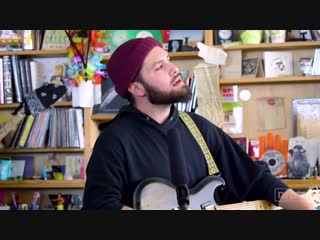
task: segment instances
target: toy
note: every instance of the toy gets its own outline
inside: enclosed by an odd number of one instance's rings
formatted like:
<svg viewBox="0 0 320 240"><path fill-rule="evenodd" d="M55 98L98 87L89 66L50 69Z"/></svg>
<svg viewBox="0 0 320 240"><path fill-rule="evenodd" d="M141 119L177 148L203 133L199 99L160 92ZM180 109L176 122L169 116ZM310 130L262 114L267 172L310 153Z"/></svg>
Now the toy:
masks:
<svg viewBox="0 0 320 240"><path fill-rule="evenodd" d="M39 210L39 205L37 205L37 201L40 197L40 193L38 192L34 192L33 194L32 201L29 207L29 210Z"/></svg>

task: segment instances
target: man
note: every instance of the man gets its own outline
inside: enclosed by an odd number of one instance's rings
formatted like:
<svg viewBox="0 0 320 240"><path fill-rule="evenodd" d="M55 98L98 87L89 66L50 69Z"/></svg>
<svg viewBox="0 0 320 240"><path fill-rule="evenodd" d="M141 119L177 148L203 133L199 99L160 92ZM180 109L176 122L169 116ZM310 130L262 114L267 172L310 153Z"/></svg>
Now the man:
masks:
<svg viewBox="0 0 320 240"><path fill-rule="evenodd" d="M160 42L151 37L129 40L118 47L111 57L107 65L107 71L115 87L116 92L122 97L128 99L131 104L123 107L112 121L100 126L101 133L96 141L93 151L86 170L87 176L84 193L83 210L98 209L111 209L118 210L133 209L133 195L137 185L147 178L158 177L172 181L168 145L168 132L172 129L176 129L181 135L186 168L186 174L188 181L188 187L192 188L209 174L208 166L204 154L191 133L179 116L178 112L173 103L190 100L191 94L190 89L179 73L178 69L169 59L168 52L163 49ZM241 202L247 200L265 199L286 209L315 209L312 205L271 174L266 164L257 163L250 158L241 147L219 128L201 116L194 113L188 113L196 124L202 135L226 184L226 188L221 198L224 204L229 203Z"/></svg>

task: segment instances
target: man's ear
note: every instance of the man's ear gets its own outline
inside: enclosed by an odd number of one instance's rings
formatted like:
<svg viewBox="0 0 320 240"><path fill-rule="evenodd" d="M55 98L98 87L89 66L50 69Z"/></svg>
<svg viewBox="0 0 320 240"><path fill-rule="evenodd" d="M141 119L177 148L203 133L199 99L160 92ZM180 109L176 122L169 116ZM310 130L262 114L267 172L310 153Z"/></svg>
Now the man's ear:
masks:
<svg viewBox="0 0 320 240"><path fill-rule="evenodd" d="M128 90L129 92L135 96L137 96L142 97L146 95L145 90L142 84L138 82L133 82L129 85Z"/></svg>

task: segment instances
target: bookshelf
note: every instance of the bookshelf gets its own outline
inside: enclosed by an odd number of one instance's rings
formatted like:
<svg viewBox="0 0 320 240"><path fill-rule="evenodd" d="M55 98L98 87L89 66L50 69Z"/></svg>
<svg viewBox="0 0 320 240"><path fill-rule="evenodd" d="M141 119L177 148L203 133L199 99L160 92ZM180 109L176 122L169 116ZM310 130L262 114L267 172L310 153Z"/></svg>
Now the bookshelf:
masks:
<svg viewBox="0 0 320 240"><path fill-rule="evenodd" d="M67 56L67 50L65 49L61 49L57 50L30 50L12 51L0 51L0 56L9 55L16 55L32 57L63 57Z"/></svg>
<svg viewBox="0 0 320 240"><path fill-rule="evenodd" d="M295 70L295 75L291 77L271 78L252 78L230 79L220 79L220 86L239 85L239 92L243 89L248 89L252 92L253 100L260 96L283 96L285 92L286 118L288 121L286 128L278 131L284 137L292 137L292 129L290 101L295 98L317 97L320 90L320 76L297 76ZM85 146L83 149L75 148L52 148L30 149L0 149L0 156L5 156L9 154L34 154L41 157L47 156L49 152L53 152L63 156L67 154L84 154L85 167L91 155L94 143L99 133L98 124L105 121L109 121L113 119L115 115L111 114L92 115L92 108L83 108ZM215 46L221 48L227 52L231 50L241 50L243 56L254 57L261 57L261 53L266 50L289 50L294 52L296 62L298 57L307 56L311 56L316 48L320 47L320 42L315 41L311 42L299 42L271 43L251 44L232 46L225 48L221 46ZM45 190L50 189L56 191L61 190L76 190L81 192L84 186L85 180L72 180L68 181L48 180L24 180L20 181L12 180L7 181L0 181L0 189L13 190L21 189L33 191L37 189ZM0 52L0 57L6 55L18 55L33 58L43 58L66 57L68 52L65 49L61 50L43 50L21 51L4 51ZM258 131L254 128L252 123L258 120L251 114L257 110L254 101L243 102L244 108L244 134L250 138L255 138L263 133ZM189 52L171 52L169 55L179 68L185 68L191 71L193 66L202 61L197 52L191 51ZM287 184L294 189L307 188L310 186L320 186L319 180L282 180ZM204 30L204 43L211 46L214 46L214 30ZM18 106L18 103L0 104L0 111L10 111ZM59 102L53 105L56 107L72 107L72 102ZM107 62L111 56L106 55L103 62Z"/></svg>
<svg viewBox="0 0 320 240"><path fill-rule="evenodd" d="M14 180L0 181L0 189L52 189L82 189L84 186L85 181L83 180L78 179L76 180L62 180L64 181L56 180Z"/></svg>
<svg viewBox="0 0 320 240"><path fill-rule="evenodd" d="M10 194L13 192L17 192L22 198L27 200L31 199L33 191L40 191L40 206L47 206L49 200L46 195L51 194L55 194L58 192L69 194L76 194L82 196L82 191L85 183L85 179L63 180L53 180L26 179L22 180L0 180L0 190L4 192L4 203L10 203L11 199ZM55 153L58 164L64 164L65 156L83 156L85 152L85 148L76 148L72 147L60 148L49 148L47 147L43 148L0 148L0 158L15 156L34 156L34 165L35 175L41 177L41 164L47 162L48 160L49 153ZM23 58L38 59L43 62L53 59L63 62L67 57L67 52L66 48L61 50L38 50L6 51L0 51L0 57L5 56L17 55ZM21 104L15 102L8 104L0 104L0 113L10 113ZM55 108L72 108L72 101L61 101L61 100L52 105Z"/></svg>

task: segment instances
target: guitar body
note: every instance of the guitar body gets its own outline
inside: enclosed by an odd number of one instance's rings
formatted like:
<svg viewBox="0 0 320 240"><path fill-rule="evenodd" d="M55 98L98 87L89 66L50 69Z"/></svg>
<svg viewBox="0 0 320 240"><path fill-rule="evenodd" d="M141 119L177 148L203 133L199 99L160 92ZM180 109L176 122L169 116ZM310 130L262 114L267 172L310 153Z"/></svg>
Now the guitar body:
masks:
<svg viewBox="0 0 320 240"><path fill-rule="evenodd" d="M141 182L137 187L134 193L133 200L133 204L135 209L142 210L170 210L177 209L179 206L177 200L176 187L169 181L165 179L161 178L150 178ZM194 187L189 190L189 198L190 202L189 207L192 210L200 210L204 209L208 206L216 206L217 204L215 197L216 190L225 185L225 181L221 177L215 176L208 176L201 181Z"/></svg>

